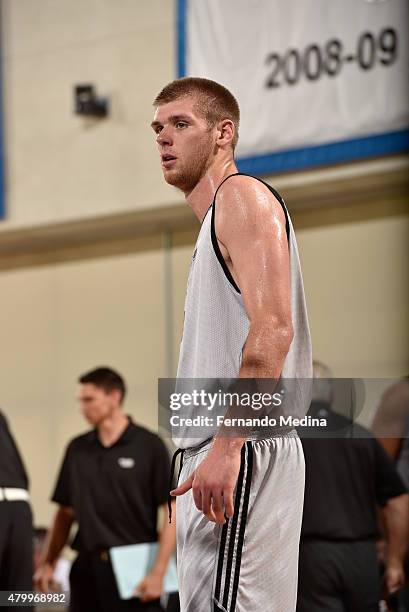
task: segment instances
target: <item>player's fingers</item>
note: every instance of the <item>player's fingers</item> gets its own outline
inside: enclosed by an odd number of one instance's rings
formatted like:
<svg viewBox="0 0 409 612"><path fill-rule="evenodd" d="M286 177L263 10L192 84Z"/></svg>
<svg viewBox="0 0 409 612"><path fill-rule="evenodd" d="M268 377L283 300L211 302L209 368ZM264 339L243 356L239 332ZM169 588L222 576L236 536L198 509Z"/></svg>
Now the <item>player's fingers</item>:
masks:
<svg viewBox="0 0 409 612"><path fill-rule="evenodd" d="M205 505L203 509L203 513L209 521L216 523L218 522L215 515L213 511L212 499L212 495L213 495L210 491L207 497L208 501L209 502Z"/></svg>
<svg viewBox="0 0 409 612"><path fill-rule="evenodd" d="M212 508L213 514L217 523L221 524L225 524L225 516L224 501L221 492L217 492L212 494Z"/></svg>
<svg viewBox="0 0 409 612"><path fill-rule="evenodd" d="M198 510L201 511L202 509L202 494L201 490L194 487L193 488L192 490L194 502Z"/></svg>
<svg viewBox="0 0 409 612"><path fill-rule="evenodd" d="M211 494L210 490L206 491L207 490L202 490L201 493L202 501L202 505L200 509L202 510L203 514L207 516L211 509Z"/></svg>
<svg viewBox="0 0 409 612"><path fill-rule="evenodd" d="M233 488L226 488L223 492L223 500L225 512L226 516L229 518L233 517L234 511L234 500L233 496L234 490Z"/></svg>
<svg viewBox="0 0 409 612"><path fill-rule="evenodd" d="M192 488L192 484L194 479L194 471L185 482L184 482L175 489L169 492L173 496L175 496L182 495Z"/></svg>

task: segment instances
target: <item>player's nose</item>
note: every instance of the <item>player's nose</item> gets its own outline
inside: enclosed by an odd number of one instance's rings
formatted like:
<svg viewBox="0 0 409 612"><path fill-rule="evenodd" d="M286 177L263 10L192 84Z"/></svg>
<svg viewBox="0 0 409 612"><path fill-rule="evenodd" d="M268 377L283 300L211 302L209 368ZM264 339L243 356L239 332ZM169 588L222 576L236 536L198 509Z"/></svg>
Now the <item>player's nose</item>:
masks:
<svg viewBox="0 0 409 612"><path fill-rule="evenodd" d="M172 139L171 132L170 128L163 127L157 136L157 143L160 145L171 145L172 143Z"/></svg>

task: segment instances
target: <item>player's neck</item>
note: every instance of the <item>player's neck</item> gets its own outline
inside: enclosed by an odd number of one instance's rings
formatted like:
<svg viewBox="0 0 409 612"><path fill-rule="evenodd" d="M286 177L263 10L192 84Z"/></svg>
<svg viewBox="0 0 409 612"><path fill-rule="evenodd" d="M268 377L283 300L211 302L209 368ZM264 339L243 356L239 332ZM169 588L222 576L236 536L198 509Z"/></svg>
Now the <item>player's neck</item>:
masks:
<svg viewBox="0 0 409 612"><path fill-rule="evenodd" d="M214 197L217 188L226 177L237 172L237 168L233 159L230 159L221 164L211 166L206 173L195 186L192 191L185 195L186 200L201 223Z"/></svg>
<svg viewBox="0 0 409 612"><path fill-rule="evenodd" d="M101 442L105 446L111 446L119 439L129 424L129 419L120 409L113 411L113 414L105 419L97 425L98 436Z"/></svg>

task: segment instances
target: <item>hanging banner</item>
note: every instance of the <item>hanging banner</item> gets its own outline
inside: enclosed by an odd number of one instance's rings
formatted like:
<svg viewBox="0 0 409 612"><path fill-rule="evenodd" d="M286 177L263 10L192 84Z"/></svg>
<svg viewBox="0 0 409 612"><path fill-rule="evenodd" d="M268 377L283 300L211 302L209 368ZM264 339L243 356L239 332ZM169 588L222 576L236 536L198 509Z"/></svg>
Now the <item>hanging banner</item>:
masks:
<svg viewBox="0 0 409 612"><path fill-rule="evenodd" d="M211 78L225 85L238 99L241 110L240 138L237 151L241 170L265 173L334 163L409 150L409 61L408 38L409 0L274 0L178 0L178 76L190 75Z"/></svg>

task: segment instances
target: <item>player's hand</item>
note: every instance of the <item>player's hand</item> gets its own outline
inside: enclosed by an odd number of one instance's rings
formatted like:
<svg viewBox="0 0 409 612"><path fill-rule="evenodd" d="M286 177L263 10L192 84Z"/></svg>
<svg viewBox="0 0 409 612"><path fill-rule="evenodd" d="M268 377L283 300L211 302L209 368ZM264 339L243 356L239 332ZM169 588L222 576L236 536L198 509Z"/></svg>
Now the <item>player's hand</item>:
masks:
<svg viewBox="0 0 409 612"><path fill-rule="evenodd" d="M187 480L170 493L175 496L182 495L191 489L196 507L211 521L221 524L225 523L226 517L231 518L234 513L234 504L233 495L240 469L241 455L241 446L232 444L228 438L216 438L215 442L205 458Z"/></svg>
<svg viewBox="0 0 409 612"><path fill-rule="evenodd" d="M53 576L54 572L54 566L49 563L45 563L40 565L33 577L35 588L40 591L45 593L56 589L57 584L54 580Z"/></svg>
<svg viewBox="0 0 409 612"><path fill-rule="evenodd" d="M387 564L385 574L385 583L388 593L390 594L402 587L405 583L405 575L402 563L397 560Z"/></svg>
<svg viewBox="0 0 409 612"><path fill-rule="evenodd" d="M157 599L161 596L163 589L163 574L158 572L152 571L142 580L136 588L134 592L134 596L139 597L141 601L145 602Z"/></svg>

